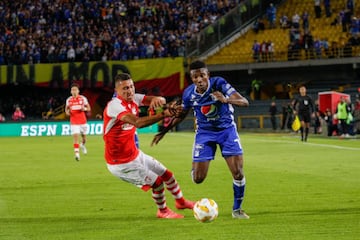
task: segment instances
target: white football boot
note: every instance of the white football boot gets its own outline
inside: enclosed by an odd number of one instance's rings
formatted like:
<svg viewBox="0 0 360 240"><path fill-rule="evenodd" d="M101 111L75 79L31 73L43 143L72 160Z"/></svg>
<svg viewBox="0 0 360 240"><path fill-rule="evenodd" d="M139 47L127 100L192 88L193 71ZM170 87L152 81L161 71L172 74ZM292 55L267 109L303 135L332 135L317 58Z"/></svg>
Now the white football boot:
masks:
<svg viewBox="0 0 360 240"><path fill-rule="evenodd" d="M78 161L80 160L80 154L79 153L75 153L75 160Z"/></svg>
<svg viewBox="0 0 360 240"><path fill-rule="evenodd" d="M83 145L81 142L80 147L82 151L85 155L87 154L87 150L84 144Z"/></svg>
<svg viewBox="0 0 360 240"><path fill-rule="evenodd" d="M232 213L232 217L234 218L241 219L250 219L250 218L243 210L237 209L238 210L234 210Z"/></svg>

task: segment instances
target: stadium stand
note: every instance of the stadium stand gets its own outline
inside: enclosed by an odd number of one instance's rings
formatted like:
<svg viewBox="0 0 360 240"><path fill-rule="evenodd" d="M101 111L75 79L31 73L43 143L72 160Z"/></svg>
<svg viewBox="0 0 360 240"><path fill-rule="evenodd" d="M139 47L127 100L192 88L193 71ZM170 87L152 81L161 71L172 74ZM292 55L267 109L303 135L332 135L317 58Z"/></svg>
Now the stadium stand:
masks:
<svg viewBox="0 0 360 240"><path fill-rule="evenodd" d="M185 41L190 37L231 9L242 0L217 1L176 1L172 0L154 1L145 0L141 1L97 1L93 0L83 1L69 0L41 1L17 0L15 1L0 1L0 65L9 65L82 61L126 60L152 58L184 56L185 52ZM51 106L54 110L61 107L69 93L66 89L43 89L35 87L6 85L0 87L0 112L10 119L10 115L16 105L21 106L27 116L27 120L40 119L49 109L47 102L53 98ZM94 111L100 112L100 107L94 102L98 99L91 97ZM91 89L84 92L92 96Z"/></svg>
<svg viewBox="0 0 360 240"><path fill-rule="evenodd" d="M125 60L181 56L185 56L186 41L210 25L247 0L207 1L177 1L173 0L153 1L149 0L137 1L98 1L56 0L51 2L46 0L34 1L22 0L0 2L0 65L32 64L77 61L90 61ZM322 49L320 58L344 57L345 49L337 46L351 43L351 54L357 57L360 53L360 39L348 29L343 33L340 16L346 7L345 0L331 1L332 16L328 18L323 14L320 19L315 17L313 0L286 0L278 1L275 27L271 28L265 16L256 20L264 23L264 30L254 31L251 28L228 46L206 59L207 64L238 64L254 62L252 49L254 41L274 43L274 56L265 61L286 61L295 59L289 58L290 34L291 28L281 28L279 20L285 14L290 20L297 12L301 17L304 12L309 12L309 29L314 39L327 40L329 47L329 53ZM38 119L49 109L48 102L52 99L51 107L55 109L61 107L69 93L66 89L51 90L24 86L0 86L0 112L9 117L16 105L20 105L29 120ZM251 100L251 108L241 110L238 114L250 116L262 114L267 115L271 93L266 94L265 100L252 100L249 81L234 84L240 92ZM334 81L307 82L309 94L315 97L318 91L337 90L357 94L357 88L340 84ZM106 97L95 92L91 100L94 105L94 111L101 111L102 105L112 93L107 93ZM295 85L289 92L289 98L297 93ZM305 50L301 49L299 59L306 59ZM85 94L92 95L92 89L86 89ZM255 0L251 2L269 3L269 1ZM360 11L360 6L356 6L355 14ZM279 107L283 102L277 99ZM304 32L300 25L301 37ZM283 89L280 85L273 88ZM251 127L254 120L249 120Z"/></svg>
<svg viewBox="0 0 360 240"><path fill-rule="evenodd" d="M65 99L71 94L68 90L60 89L54 89L44 88L33 86L23 86L5 85L0 87L0 112L5 115L6 119L11 119L11 114L14 110L14 106L19 106L23 111L26 117L25 120L29 120L42 119L43 113L48 111L51 108L55 110L59 107L63 106Z"/></svg>
<svg viewBox="0 0 360 240"><path fill-rule="evenodd" d="M224 64L247 63L258 61L254 58L253 49L255 39L259 43L272 41L274 48L274 57L270 61L280 61L297 60L311 58L332 58L354 56L358 56L360 52L359 49L359 26L360 22L355 15L360 8L357 4L354 13L347 16L346 0L331 1L331 11L332 13L330 17L326 17L324 12L320 18L316 18L314 11L314 0L308 0L299 1L293 0L288 0L278 5L276 27L271 29L268 21L264 15L261 19L265 29L257 31L250 30L230 44L221 49L220 51L206 59L207 65L220 63ZM308 29L304 29L302 25L303 21L301 20L296 37L299 41L297 47L294 42L290 38L291 32L294 32L296 28L282 28L280 22L283 15L287 16L290 22L295 13L301 18L304 13L308 13L308 17L309 25ZM345 13L347 17L346 29L344 32L341 20ZM305 46L305 39L311 38L311 46ZM319 56L316 53L316 43L321 47ZM306 52L306 47L310 48L307 55ZM298 47L299 55L295 55ZM326 50L326 45L325 41L327 42L328 50ZM260 59L259 61L266 61ZM356 29L354 33L353 29Z"/></svg>

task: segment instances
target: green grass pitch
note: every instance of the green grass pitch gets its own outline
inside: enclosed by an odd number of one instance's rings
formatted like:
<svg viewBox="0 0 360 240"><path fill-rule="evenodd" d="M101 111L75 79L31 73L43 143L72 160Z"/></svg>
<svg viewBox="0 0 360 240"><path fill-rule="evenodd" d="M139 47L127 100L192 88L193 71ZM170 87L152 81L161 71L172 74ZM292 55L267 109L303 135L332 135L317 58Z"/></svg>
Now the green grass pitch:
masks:
<svg viewBox="0 0 360 240"><path fill-rule="evenodd" d="M156 208L149 192L144 192L129 184L121 181L112 176L106 168L103 156L103 142L101 136L89 136L87 146L89 154L82 157L80 162L74 161L71 137L54 137L0 138L0 240L107 239L201 240L210 239L267 239L352 239L360 239L360 139L330 139L311 135L307 143L300 142L298 135L290 134L240 133L242 144L244 149L245 169L247 182L246 195L243 207L250 216L251 220L237 220L231 218L232 194L232 183L231 176L224 161L218 151L216 159L211 164L207 178L203 184L195 184L190 180L191 154L193 133L178 132L168 134L158 146L150 147L152 134L140 134L140 142L142 150L158 159L174 172L185 196L190 199L195 200L205 197L213 198L219 204L219 216L214 222L205 224L196 221L190 210L176 211L184 213L185 218L173 220L156 218ZM172 196L166 191L168 205L175 210Z"/></svg>

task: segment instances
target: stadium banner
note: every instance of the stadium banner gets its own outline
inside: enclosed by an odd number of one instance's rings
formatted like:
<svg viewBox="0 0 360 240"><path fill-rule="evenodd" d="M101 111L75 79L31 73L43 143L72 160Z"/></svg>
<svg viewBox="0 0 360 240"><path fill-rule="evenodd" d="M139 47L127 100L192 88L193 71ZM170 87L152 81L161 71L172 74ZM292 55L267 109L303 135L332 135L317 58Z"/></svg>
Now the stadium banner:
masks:
<svg viewBox="0 0 360 240"><path fill-rule="evenodd" d="M64 136L71 135L70 128L70 123L66 121L57 121L47 122L23 122L1 123L0 126L0 137L17 136L26 137L49 136ZM87 135L103 135L103 121L88 121ZM158 124L153 124L153 125L143 128L137 130L138 133L158 133Z"/></svg>
<svg viewBox="0 0 360 240"><path fill-rule="evenodd" d="M114 76L122 72L131 74L132 78L135 82L135 86L138 90L145 89L149 90L154 89L158 92L168 96L180 95L185 86L184 60L181 56L176 58L167 58L145 59L125 61L77 62L33 64L18 65L0 66L0 85L9 84L17 85L20 84L33 85L47 87L51 87L68 88L71 83L76 82L82 87L108 87L113 88L112 84L112 80Z"/></svg>

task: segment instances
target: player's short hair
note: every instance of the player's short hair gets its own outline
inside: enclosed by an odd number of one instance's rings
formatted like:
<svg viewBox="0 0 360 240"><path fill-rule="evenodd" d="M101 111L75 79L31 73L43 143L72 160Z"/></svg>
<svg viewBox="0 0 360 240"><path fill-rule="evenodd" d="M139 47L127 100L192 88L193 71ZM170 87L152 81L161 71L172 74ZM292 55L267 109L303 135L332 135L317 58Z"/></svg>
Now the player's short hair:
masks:
<svg viewBox="0 0 360 240"><path fill-rule="evenodd" d="M131 75L127 73L119 73L121 74L117 74L114 79L114 83L116 88L117 84L121 84L122 81L130 80L131 79Z"/></svg>
<svg viewBox="0 0 360 240"><path fill-rule="evenodd" d="M207 68L206 64L202 61L198 60L195 61L190 64L190 71L192 70L204 68Z"/></svg>
<svg viewBox="0 0 360 240"><path fill-rule="evenodd" d="M73 83L71 84L71 88L74 87L78 87L76 88L80 89L80 87L78 83Z"/></svg>
<svg viewBox="0 0 360 240"><path fill-rule="evenodd" d="M124 80L128 80L132 78L131 77L130 74L126 73L119 73L121 74L117 74L115 77L115 81L120 80L120 81Z"/></svg>

